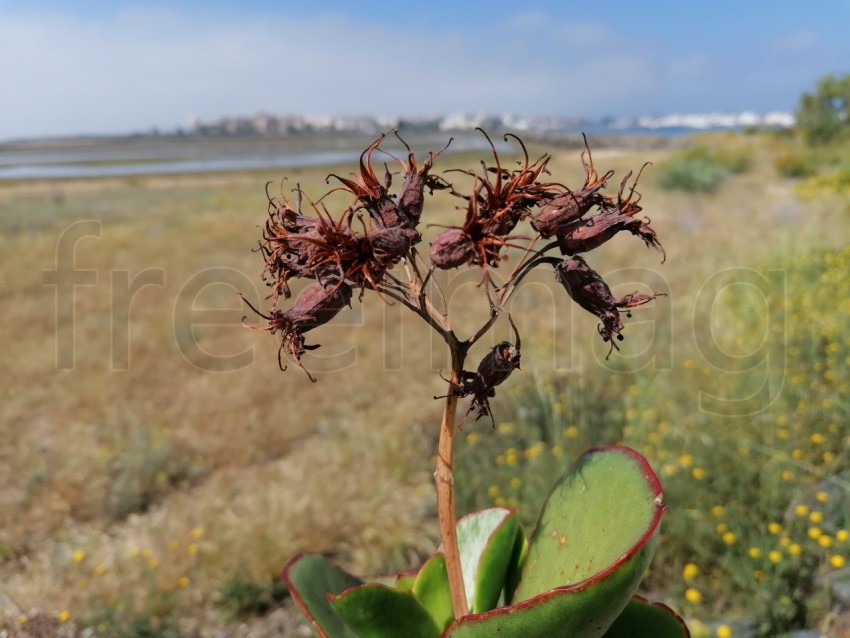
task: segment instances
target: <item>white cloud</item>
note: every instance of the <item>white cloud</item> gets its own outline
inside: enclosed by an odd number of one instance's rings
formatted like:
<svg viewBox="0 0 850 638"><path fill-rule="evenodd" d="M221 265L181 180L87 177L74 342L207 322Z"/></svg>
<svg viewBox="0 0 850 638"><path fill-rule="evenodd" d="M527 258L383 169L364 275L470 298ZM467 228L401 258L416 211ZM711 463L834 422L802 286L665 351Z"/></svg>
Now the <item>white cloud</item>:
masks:
<svg viewBox="0 0 850 638"><path fill-rule="evenodd" d="M260 111L334 114L369 113L418 114L461 111L600 116L654 112L671 97L659 89L687 94L683 76L699 72L699 58L670 66L653 58L653 45L601 23L560 23L539 12L521 13L481 29L422 29L419 25L391 28L340 14L297 19L250 17L231 22L164 11L132 10L102 19L17 13L0 17L0 139L41 135L146 130L154 126L168 129L186 124L192 114L207 119L228 114L250 114Z"/></svg>

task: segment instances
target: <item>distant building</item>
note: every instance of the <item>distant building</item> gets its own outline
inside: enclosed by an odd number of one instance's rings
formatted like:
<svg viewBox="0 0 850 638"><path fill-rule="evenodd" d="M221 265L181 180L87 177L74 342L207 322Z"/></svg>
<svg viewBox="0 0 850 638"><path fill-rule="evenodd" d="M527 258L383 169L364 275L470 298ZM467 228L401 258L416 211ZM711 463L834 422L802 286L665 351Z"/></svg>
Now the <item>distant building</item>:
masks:
<svg viewBox="0 0 850 638"><path fill-rule="evenodd" d="M229 116L206 122L193 115L189 122L187 134L203 136L225 136L250 135L273 136L314 133L359 133L373 135L395 128L401 131L408 130L459 131L483 128L488 131L509 130L543 133L553 131L579 131L588 127L603 132L607 130L615 132L625 129L689 129L696 130L737 129L750 127L787 128L795 126L795 118L791 113L773 112L762 115L749 111L737 113L671 114L660 116L644 116L633 118L608 118L592 121L583 118L539 115L529 116L515 114L461 113L407 117L391 115L308 115L259 113L253 116Z"/></svg>

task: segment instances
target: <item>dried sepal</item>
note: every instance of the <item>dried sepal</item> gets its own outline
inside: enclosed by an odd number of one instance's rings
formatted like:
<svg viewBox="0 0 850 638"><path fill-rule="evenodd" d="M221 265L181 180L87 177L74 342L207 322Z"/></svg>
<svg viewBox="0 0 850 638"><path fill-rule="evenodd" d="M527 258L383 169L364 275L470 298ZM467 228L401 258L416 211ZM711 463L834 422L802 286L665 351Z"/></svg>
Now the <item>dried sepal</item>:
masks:
<svg viewBox="0 0 850 638"><path fill-rule="evenodd" d="M519 168L509 171L503 167L493 142L483 129L478 128L488 141L493 155L495 166L488 166L482 161L483 173L479 174L470 170L452 169L476 178L472 196L452 190L452 194L467 200L475 199L478 206L480 218L487 221L488 231L494 235L505 237L510 234L521 220L530 214L530 209L540 201L549 197L552 188L565 189L561 184L539 183L540 175L546 172L546 167L551 157L545 154L533 163L530 162L526 147L519 137L509 134L504 137L506 141L510 138L515 139L522 148L524 159Z"/></svg>
<svg viewBox="0 0 850 638"><path fill-rule="evenodd" d="M286 370L282 357L284 351L291 356L313 382L317 380L302 366L301 357L306 351L318 348L319 344L307 345L303 334L330 321L346 306L351 304L352 288L344 282L333 282L326 284L316 283L304 289L300 294L291 308L285 311L275 308L267 315L261 312L243 297L243 301L258 315L268 322L262 327L246 326L253 329L268 331L279 336L278 362L281 370Z"/></svg>
<svg viewBox="0 0 850 638"><path fill-rule="evenodd" d="M482 267L485 271L489 267L496 267L503 257L501 253L504 248L510 246L520 247L512 243L513 238L501 232L504 227L501 215L510 215L510 210L504 209L500 214L493 216L486 215L481 211L479 193L484 187L482 181L476 177L476 185L472 196L468 198L466 216L463 226L449 227L443 231L432 241L429 251L429 255L433 265L440 269L454 268L465 265Z"/></svg>
<svg viewBox="0 0 850 638"><path fill-rule="evenodd" d="M330 174L326 181L333 177L343 185L338 188L349 192L355 196L356 202L355 209L361 208L365 209L373 220L380 225L391 225L397 221L398 217L395 203L389 193L391 178L388 169L385 173L383 181L378 178L372 166L371 159L372 155L388 134L384 133L371 143L361 154L359 162L359 175L353 175L353 179L345 178L335 174Z"/></svg>
<svg viewBox="0 0 850 638"><path fill-rule="evenodd" d="M495 388L506 380L514 370L520 369L521 353L521 339L513 320L508 317L515 336L515 345L507 341L503 341L494 346L481 360L475 372L464 371L461 381L461 385L454 388L454 394L463 397L471 395L473 398L460 426L471 411L478 409L476 420L484 416L490 416L494 428L495 424L488 400L495 396Z"/></svg>
<svg viewBox="0 0 850 638"><path fill-rule="evenodd" d="M419 168L414 153L396 130L395 135L404 145L408 152L407 162L399 160L402 165L403 179L395 198L395 209L397 217L394 223L390 220L384 220L386 226L400 226L414 230L419 223L424 205L426 187L431 194L435 190L450 189L450 185L441 178L429 174L435 159L448 148L452 141L451 137L444 148L436 153L429 153L427 158Z"/></svg>
<svg viewBox="0 0 850 638"><path fill-rule="evenodd" d="M534 217L531 223L533 228L544 238L548 238L557 233L559 229L574 223L595 207L610 201L610 197L604 195L601 191L615 172L609 171L600 177L595 170L590 149L585 136L584 139L586 151L581 154L585 172L585 180L583 186L577 190L568 189L551 197Z"/></svg>
<svg viewBox="0 0 850 638"><path fill-rule="evenodd" d="M650 226L648 220L624 215L613 212L599 214L579 220L575 224L560 230L556 237L560 251L565 255L587 252L599 247L621 231L628 231L644 240L647 246L654 248L664 255L664 250L659 241L655 232Z"/></svg>
<svg viewBox="0 0 850 638"><path fill-rule="evenodd" d="M268 215L263 231L263 238L258 248L265 260L262 278L272 289L272 297L275 302L280 294L287 298L291 296L289 285L290 278L297 277L318 278L314 266L318 258L316 240L321 239L321 229L324 219L305 216L300 213L300 204L297 211L282 193L276 198L269 197L267 189L267 196L269 200Z"/></svg>
<svg viewBox="0 0 850 638"><path fill-rule="evenodd" d="M630 317L629 309L646 303L660 296L664 296L664 293L647 294L631 293L619 299L614 297L609 287L599 274L589 267L582 257L575 256L564 260L555 267L556 279L564 287L571 298L581 307L598 317L601 322L598 330L604 341L610 343L609 357L614 348L620 349L615 342L624 339L621 333L624 326L619 313L624 309Z"/></svg>

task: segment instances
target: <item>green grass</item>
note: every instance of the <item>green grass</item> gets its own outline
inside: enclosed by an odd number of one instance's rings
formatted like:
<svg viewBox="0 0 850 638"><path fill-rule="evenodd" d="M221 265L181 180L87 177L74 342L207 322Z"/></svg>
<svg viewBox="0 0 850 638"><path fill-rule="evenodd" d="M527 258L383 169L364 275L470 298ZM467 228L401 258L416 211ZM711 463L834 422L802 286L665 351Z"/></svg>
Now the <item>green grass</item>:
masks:
<svg viewBox="0 0 850 638"><path fill-rule="evenodd" d="M234 611L254 609L291 553L321 551L359 574L414 566L437 545L431 463L438 426L446 353L421 321L371 297L314 333L322 347L306 361L320 381L314 385L298 370L278 371L274 338L242 328L237 289L262 304L261 259L253 252L265 214L264 182L281 183L279 173L254 173L0 184L0 297L4 302L2 373L5 391L0 406L0 581L0 616L10 627L33 609L53 618L66 609L73 623L142 635L156 625L189 633L201 627L232 628ZM748 166L707 198L659 188L654 166L640 182L644 207L669 255L664 265L633 236L620 236L587 258L621 294L647 286L670 293L627 319L622 352L607 360L593 317L571 304L546 271L532 275L509 308L523 336L523 368L501 387L493 404L498 426L470 419L459 438L459 502L465 510L494 503L519 506L528 526L557 474L589 446L623 441L645 453L665 484L668 504L662 546L649 583L659 595L694 619L751 614L800 574L827 575L842 527L823 506L834 546L820 549L792 508L820 506L817 493L845 467L844 341L835 354L818 337L846 328L840 291L847 255L835 251L848 231L847 209L814 194L804 200L776 173L772 160L786 142L748 137ZM76 268L97 271L97 284L77 287L74 309L60 308L44 273L54 269L60 233L79 220L99 221L99 236L82 237L76 247ZM465 335L487 318L486 301L468 279L445 277L457 330ZM596 169L618 171L611 185L647 160L662 164L669 152L595 152ZM739 417L705 403L706 397L748 398L768 379L772 402ZM756 568L750 546L768 556L784 535L801 542L806 572L780 571L798 564L781 544L782 561ZM299 182L313 198L324 193L327 172L350 173L352 166L289 171L285 189ZM460 223L455 200L440 192L429 203L424 224ZM556 151L552 178L575 185L583 175L577 152ZM787 368L756 366L780 338L763 339L781 320L787 335ZM75 338L75 369L57 370L56 342ZM440 158L438 169L460 164L474 168L482 155ZM820 590L806 595L811 622L818 620ZM246 350L252 359L231 370L223 358ZM120 286L147 281L129 304ZM766 274L772 269L788 274L785 292ZM700 575L685 583L681 571L688 562L698 565ZM506 321L498 322L491 342L512 336ZM686 587L700 591L702 603L686 602ZM720 523L737 535L734 544L724 542ZM766 530L770 521L782 525L778 536ZM490 344L484 342L470 356L483 356ZM828 490L828 505L845 492ZM771 586L753 580L759 568ZM203 350L191 349L193 330Z"/></svg>

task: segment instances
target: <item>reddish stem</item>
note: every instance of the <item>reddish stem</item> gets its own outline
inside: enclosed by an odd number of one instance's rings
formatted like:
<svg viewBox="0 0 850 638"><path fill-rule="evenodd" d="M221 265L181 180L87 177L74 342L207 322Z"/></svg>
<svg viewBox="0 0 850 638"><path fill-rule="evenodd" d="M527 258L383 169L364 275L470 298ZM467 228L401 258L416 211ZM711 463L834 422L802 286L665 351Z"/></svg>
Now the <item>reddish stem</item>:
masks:
<svg viewBox="0 0 850 638"><path fill-rule="evenodd" d="M434 475L436 484L438 513L441 537L446 564L454 614L457 619L467 615L468 609L462 573L456 528L456 514L454 496L453 461L453 446L458 398L453 389L460 385L464 355L462 348L450 332L446 339L450 346L452 358L452 374L444 409L439 438L436 470Z"/></svg>

